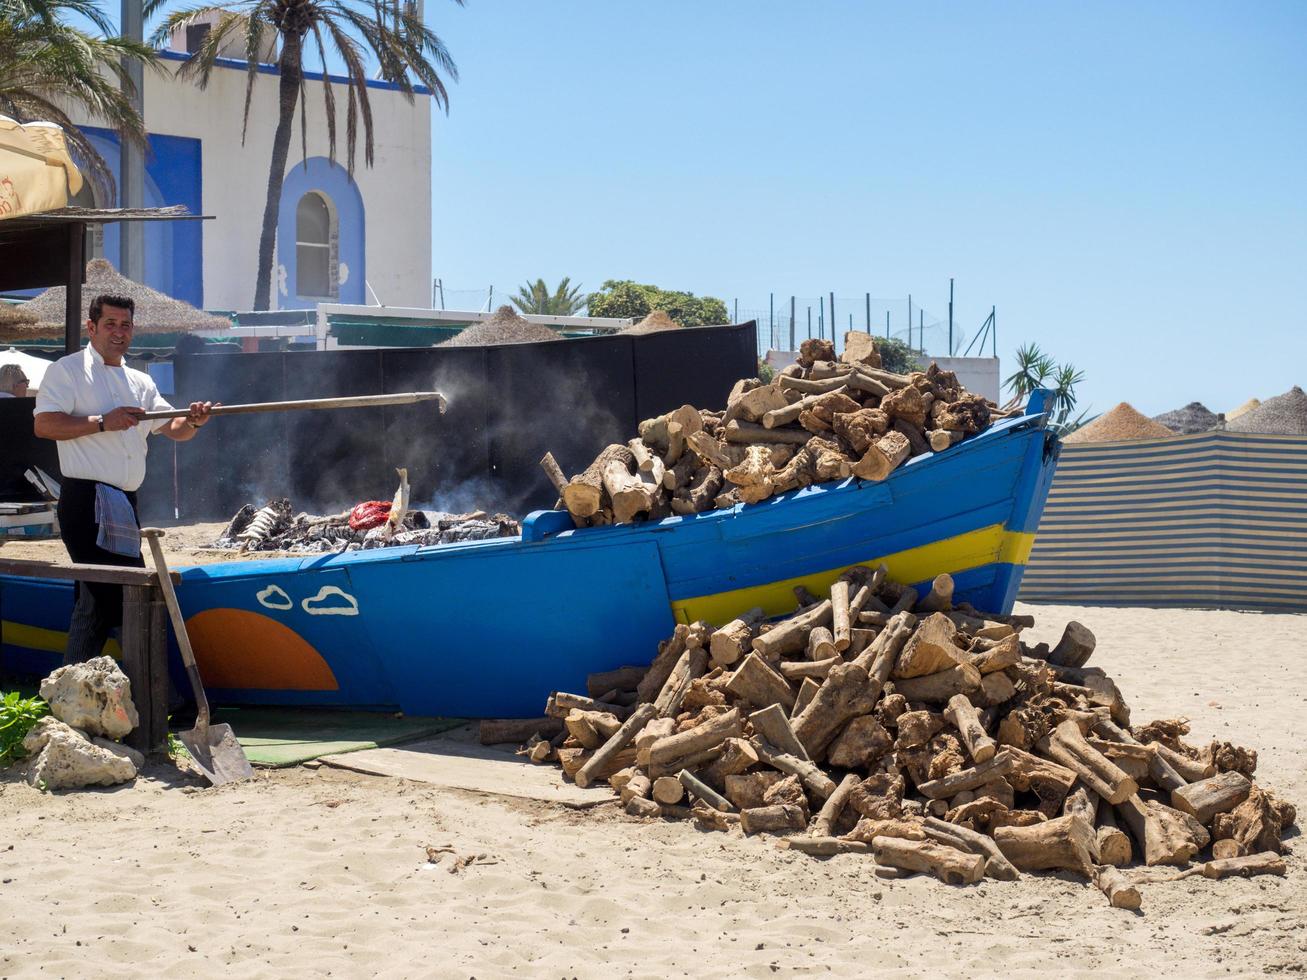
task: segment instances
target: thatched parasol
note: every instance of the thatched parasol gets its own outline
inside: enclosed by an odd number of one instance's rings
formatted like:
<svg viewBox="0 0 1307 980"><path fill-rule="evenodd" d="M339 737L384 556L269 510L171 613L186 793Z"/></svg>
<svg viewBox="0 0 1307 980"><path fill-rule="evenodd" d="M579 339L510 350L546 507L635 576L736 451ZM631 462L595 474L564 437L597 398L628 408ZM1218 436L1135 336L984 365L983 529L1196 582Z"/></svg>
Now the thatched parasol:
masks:
<svg viewBox="0 0 1307 980"><path fill-rule="evenodd" d="M207 313L123 276L106 259L93 259L87 265L86 280L82 288L83 299L87 307L98 294L109 294L131 297L135 303L134 325L136 334L155 334L188 333L200 330L221 330L230 328L230 321ZM20 309L34 316L40 323L39 331L27 334L29 338L40 336L63 336L66 287L56 285L24 304Z"/></svg>
<svg viewBox="0 0 1307 980"><path fill-rule="evenodd" d="M37 325L37 319L21 307L5 303L0 303L0 341L23 341L40 336L42 331Z"/></svg>
<svg viewBox="0 0 1307 980"><path fill-rule="evenodd" d="M622 332L630 334L642 334L670 330L682 329L681 325L672 319L665 311L655 309L640 321L625 328Z"/></svg>

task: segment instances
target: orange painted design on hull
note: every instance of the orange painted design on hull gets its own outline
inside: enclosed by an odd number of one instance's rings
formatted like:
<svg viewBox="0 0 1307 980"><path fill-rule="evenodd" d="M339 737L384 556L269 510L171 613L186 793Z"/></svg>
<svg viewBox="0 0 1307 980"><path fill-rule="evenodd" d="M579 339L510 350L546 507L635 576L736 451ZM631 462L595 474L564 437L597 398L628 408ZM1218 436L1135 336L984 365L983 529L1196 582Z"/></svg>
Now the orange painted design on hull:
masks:
<svg viewBox="0 0 1307 980"><path fill-rule="evenodd" d="M333 691L340 689L335 676L321 655L295 631L260 613L228 608L202 611L187 620L187 629L204 684L217 688L270 690Z"/></svg>

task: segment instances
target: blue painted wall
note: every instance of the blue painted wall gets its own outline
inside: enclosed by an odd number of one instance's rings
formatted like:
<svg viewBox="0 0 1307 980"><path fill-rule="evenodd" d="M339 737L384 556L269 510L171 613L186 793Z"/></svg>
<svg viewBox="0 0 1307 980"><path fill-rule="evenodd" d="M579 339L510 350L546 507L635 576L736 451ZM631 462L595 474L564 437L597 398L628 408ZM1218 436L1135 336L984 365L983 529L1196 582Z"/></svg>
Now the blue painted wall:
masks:
<svg viewBox="0 0 1307 980"><path fill-rule="evenodd" d="M278 306L283 309L310 309L325 298L300 296L295 293L297 265L296 246L296 206L305 193L316 191L330 199L338 229L338 259L345 277L334 302L358 304L365 303L365 213L361 194L345 168L325 157L312 157L287 172L281 195L277 235L277 254L279 266L285 270L284 280L277 272Z"/></svg>
<svg viewBox="0 0 1307 980"><path fill-rule="evenodd" d="M199 221L150 222L145 229L146 266L145 285L198 307L203 307L203 222ZM146 162L145 187L145 206L185 205L192 214L202 214L202 163L201 140L190 138L151 134ZM110 166L115 178L119 180L119 139L116 132L98 127L83 127L83 131ZM120 233L118 224L104 225L104 256L117 268L120 264Z"/></svg>

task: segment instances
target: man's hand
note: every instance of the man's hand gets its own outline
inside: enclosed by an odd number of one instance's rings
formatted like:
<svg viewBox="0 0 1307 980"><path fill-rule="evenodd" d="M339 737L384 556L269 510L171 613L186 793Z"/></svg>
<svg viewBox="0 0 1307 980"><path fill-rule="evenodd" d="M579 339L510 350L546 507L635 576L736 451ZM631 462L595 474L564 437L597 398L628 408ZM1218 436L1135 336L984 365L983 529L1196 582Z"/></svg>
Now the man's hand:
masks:
<svg viewBox="0 0 1307 980"><path fill-rule="evenodd" d="M145 410L141 408L132 406L120 406L103 415L104 430L109 431L123 431L134 427L139 424L141 416L145 414Z"/></svg>
<svg viewBox="0 0 1307 980"><path fill-rule="evenodd" d="M197 428L207 423L211 416L211 411L215 403L209 402L196 402L190 403L189 412L186 419L193 427Z"/></svg>

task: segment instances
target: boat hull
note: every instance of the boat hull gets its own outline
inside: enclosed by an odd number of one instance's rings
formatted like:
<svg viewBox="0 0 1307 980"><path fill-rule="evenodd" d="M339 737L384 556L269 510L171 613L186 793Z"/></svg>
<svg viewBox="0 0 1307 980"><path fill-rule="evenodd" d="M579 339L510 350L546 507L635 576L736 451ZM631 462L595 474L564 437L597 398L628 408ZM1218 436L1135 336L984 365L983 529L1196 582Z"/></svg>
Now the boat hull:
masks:
<svg viewBox="0 0 1307 980"><path fill-rule="evenodd" d="M718 625L757 605L773 616L794 610L796 585L820 593L848 565L886 563L893 579L924 589L942 571L954 575L956 600L999 613L1011 611L1058 453L1038 402L1024 417L1008 420L946 452L914 458L880 484L851 480L810 487L752 505L639 525L573 530L565 512L538 512L526 520L521 538L428 547L402 547L298 559L263 559L184 568L178 590L202 673L213 700L230 704L283 704L398 709L410 714L508 717L537 715L551 689L584 691L587 673L647 661L676 623L703 619ZM42 583L43 622L9 627L11 612L38 596L13 579L0 582L4 603L6 663L32 663L36 650L9 644L31 642L35 625L53 647L71 606L70 590Z"/></svg>

